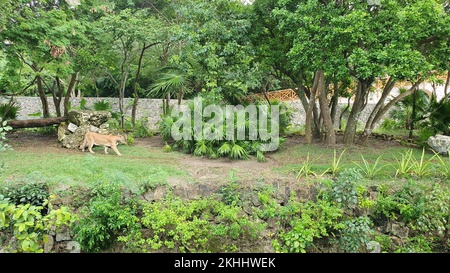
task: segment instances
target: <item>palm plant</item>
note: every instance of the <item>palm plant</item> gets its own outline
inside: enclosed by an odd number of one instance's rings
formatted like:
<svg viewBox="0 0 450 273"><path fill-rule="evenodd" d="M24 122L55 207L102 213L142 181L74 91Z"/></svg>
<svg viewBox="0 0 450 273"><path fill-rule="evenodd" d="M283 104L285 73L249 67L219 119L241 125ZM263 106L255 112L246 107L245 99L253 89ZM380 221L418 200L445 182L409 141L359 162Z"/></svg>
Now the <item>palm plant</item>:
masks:
<svg viewBox="0 0 450 273"><path fill-rule="evenodd" d="M419 89L412 94L406 97L402 100L396 103L395 107L389 114L390 118L396 121L396 127L410 130L410 137L414 128L416 123L421 121L428 111L430 103L430 98L428 94L423 90ZM406 89L403 88L398 91L402 93L406 92Z"/></svg>
<svg viewBox="0 0 450 273"><path fill-rule="evenodd" d="M183 71L179 69L165 71L157 81L152 85L150 90L148 93L149 96L162 98L164 99L163 108L163 114L166 115L169 110L169 104L171 93L177 93L178 104L180 105L182 100L185 95L191 93L193 89L193 81L188 71Z"/></svg>
<svg viewBox="0 0 450 273"><path fill-rule="evenodd" d="M440 133L446 135L450 135L450 100L444 98L438 101L436 96L432 96L428 110L429 114L427 115L427 119L423 125L429 128L432 128L435 134Z"/></svg>

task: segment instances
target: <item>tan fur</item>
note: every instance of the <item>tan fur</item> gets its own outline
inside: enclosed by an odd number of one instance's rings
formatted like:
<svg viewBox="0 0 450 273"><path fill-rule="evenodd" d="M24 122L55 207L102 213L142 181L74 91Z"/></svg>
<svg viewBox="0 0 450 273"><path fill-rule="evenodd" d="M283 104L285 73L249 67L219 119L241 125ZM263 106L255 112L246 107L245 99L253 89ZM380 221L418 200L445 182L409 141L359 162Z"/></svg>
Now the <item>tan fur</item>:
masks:
<svg viewBox="0 0 450 273"><path fill-rule="evenodd" d="M100 146L104 146L105 154L108 154L108 149L109 147L113 149L118 156L122 156L122 154L118 151L117 146L118 143L126 143L125 138L121 135L120 134L116 135L105 135L93 132L87 132L84 139L83 143L79 148L84 152L87 144L89 150L92 154L95 153L92 149L93 146L96 145Z"/></svg>

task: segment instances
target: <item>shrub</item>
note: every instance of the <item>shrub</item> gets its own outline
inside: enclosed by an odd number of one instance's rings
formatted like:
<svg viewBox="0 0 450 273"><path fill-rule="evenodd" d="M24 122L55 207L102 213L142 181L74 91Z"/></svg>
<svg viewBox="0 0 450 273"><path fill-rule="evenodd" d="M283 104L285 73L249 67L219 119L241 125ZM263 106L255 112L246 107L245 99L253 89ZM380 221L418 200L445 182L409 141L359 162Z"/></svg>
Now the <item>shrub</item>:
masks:
<svg viewBox="0 0 450 273"><path fill-rule="evenodd" d="M366 252L366 245L370 242L373 231L371 227L373 224L370 219L366 216L362 216L360 217L352 218L342 222L343 228L339 230L338 239L331 238L333 239L329 240L333 243L337 243L338 247L345 252L349 253Z"/></svg>
<svg viewBox="0 0 450 273"><path fill-rule="evenodd" d="M340 207L348 211L354 209L358 204L358 193L357 184L364 178L361 174L359 169L355 168L348 168L339 173L338 177L332 180L325 180L322 184L326 187L321 189L320 196L326 200L336 204Z"/></svg>
<svg viewBox="0 0 450 273"><path fill-rule="evenodd" d="M0 104L0 121L2 121L16 119L18 113L20 109L20 107L16 105L8 103L2 103L4 104Z"/></svg>
<svg viewBox="0 0 450 273"><path fill-rule="evenodd" d="M112 109L109 101L105 100L101 100L93 103L93 107L95 111L111 111L111 109Z"/></svg>
<svg viewBox="0 0 450 273"><path fill-rule="evenodd" d="M280 231L276 239L273 240L273 247L278 252L285 252L306 253L308 248L314 246L314 240L320 238L329 236L331 231L343 228L341 221L340 221L343 215L342 209L324 200L320 200L316 203L310 201L303 204L295 202L290 205L293 209L283 210L291 215L296 211L299 211L292 217L281 216L283 219L287 219L287 228Z"/></svg>
<svg viewBox="0 0 450 273"><path fill-rule="evenodd" d="M6 135L7 132L11 130L12 130L12 128L11 126L7 126L7 121L3 121L1 125L0 123L0 151L11 150L12 150L12 147L8 144L3 142L7 140Z"/></svg>
<svg viewBox="0 0 450 273"><path fill-rule="evenodd" d="M171 108L166 115L162 116L158 126L165 141L174 141L173 147L190 154L212 158L221 157L227 157L233 159L248 159L250 155L255 155L260 162L266 161L264 154L267 150L275 149L271 145L282 143L285 140L281 136L288 127L292 113L284 103L273 102L273 105L280 105L279 128L279 136L271 135L272 124L271 117L272 106L262 102L257 102L254 106L258 113L267 117L267 128L260 127L260 122L254 122L247 116L246 111L243 107L234 111L229 111L225 104L208 98L201 98L201 102L202 109L196 109L200 106L195 105L191 101L188 105L189 115L183 114L182 116L172 115L174 108ZM205 108L210 105L217 105L221 110L225 121L219 126L211 123L216 117L217 113L213 111L210 118L205 115L201 121L200 133L194 128L183 128L182 124L187 124L196 126L193 121L198 114L193 111L200 111L204 112ZM261 138L261 132L265 132L273 138L265 139ZM237 132L243 132L246 140L238 139ZM230 137L230 129L227 123L232 123L234 136ZM178 132L172 129L176 125L180 127L180 131ZM211 139L204 136L203 133L211 135Z"/></svg>
<svg viewBox="0 0 450 273"><path fill-rule="evenodd" d="M79 242L82 250L88 252L98 252L112 246L119 234L123 232L133 232L133 230L139 228L136 215L135 207L123 201L121 189L119 183L99 180L94 185L92 192L93 196L87 206L83 207L80 211L80 216L73 222L72 229L76 236L76 241Z"/></svg>
<svg viewBox="0 0 450 273"><path fill-rule="evenodd" d="M14 204L0 195L0 226L0 231L6 232L7 236L14 237L17 241L17 245L11 244L7 245L5 250L9 252L22 252L43 253L43 246L46 241L45 235L52 231L57 230L63 226L70 226L70 221L72 220L72 216L68 208L63 206L55 210L48 199L45 200L41 207L29 204ZM48 213L44 216L42 212L45 206L48 208Z"/></svg>
<svg viewBox="0 0 450 273"><path fill-rule="evenodd" d="M252 241L260 236L260 232L265 228L265 223L255 221L249 216L242 212L242 208L234 205L227 205L211 197L187 201L169 194L165 199L154 203L143 202L141 222L143 229L134 231L120 236L118 240L125 243L128 248L134 252L168 251L185 253L189 252L193 253L200 252L210 253L236 251L240 243L248 239Z"/></svg>
<svg viewBox="0 0 450 273"><path fill-rule="evenodd" d="M2 193L11 203L16 205L25 204L29 204L35 206L43 206L45 200L49 198L49 186L46 180L37 173L31 173L25 177L21 178L17 178L10 182L6 183L4 187L0 189L0 193Z"/></svg>

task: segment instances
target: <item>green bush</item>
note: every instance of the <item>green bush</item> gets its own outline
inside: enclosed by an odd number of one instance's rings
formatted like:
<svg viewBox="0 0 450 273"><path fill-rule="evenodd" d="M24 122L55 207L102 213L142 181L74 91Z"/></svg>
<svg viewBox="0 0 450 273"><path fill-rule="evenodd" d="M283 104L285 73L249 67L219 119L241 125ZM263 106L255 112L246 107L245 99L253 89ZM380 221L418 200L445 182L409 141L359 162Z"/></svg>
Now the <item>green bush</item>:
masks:
<svg viewBox="0 0 450 273"><path fill-rule="evenodd" d="M72 216L67 207L63 206L55 210L49 200L45 200L42 206L38 206L27 204L14 204L0 195L0 231L10 237L14 237L17 241L17 245L11 242L4 247L5 251L10 252L42 253L44 244L47 238L45 235L58 229L63 226L70 226ZM49 209L43 214L44 207Z"/></svg>
<svg viewBox="0 0 450 273"><path fill-rule="evenodd" d="M318 200L317 203L309 201L310 202L302 203L294 202L289 205L290 209L283 210L289 214L281 217L286 220L286 228L280 231L276 239L273 240L273 246L276 252L293 253L306 253L308 248L314 246L315 240L324 237L328 237L332 232L344 228L341 220L343 216L343 212L342 209L324 200ZM292 217L287 217L289 215Z"/></svg>
<svg viewBox="0 0 450 273"><path fill-rule="evenodd" d="M266 224L256 221L242 212L242 208L234 205L227 205L217 200L213 197L186 201L169 194L165 199L154 203L142 202L142 215L140 222L145 229L137 230L120 236L118 240L125 243L126 247L133 252L169 251L178 253L193 252L200 252L211 253L236 251L240 243L257 239Z"/></svg>
<svg viewBox="0 0 450 273"><path fill-rule="evenodd" d="M7 140L6 135L7 132L11 130L12 130L12 128L11 126L7 126L7 121L3 121L2 125L1 123L0 126L0 151L11 150L12 150L12 147L8 144L4 142Z"/></svg>
<svg viewBox="0 0 450 273"><path fill-rule="evenodd" d="M111 111L111 109L112 109L109 101L105 100L101 100L93 103L93 109L96 111Z"/></svg>
<svg viewBox="0 0 450 273"><path fill-rule="evenodd" d="M4 187L0 188L0 193L4 195L11 203L16 205L23 204L29 204L35 206L42 206L45 200L49 198L49 186L47 181L38 173L31 173L25 177L17 178L7 183L5 181Z"/></svg>
<svg viewBox="0 0 450 273"><path fill-rule="evenodd" d="M338 239L331 238L330 243L337 243L338 247L345 252L350 253L366 252L366 247L369 242L374 231L371 228L373 224L370 219L366 216L362 216L353 218L346 220L342 222L343 228L339 230Z"/></svg>
<svg viewBox="0 0 450 273"><path fill-rule="evenodd" d="M270 105L264 102L258 102L253 105L258 112L267 114L267 128L261 128L259 122L251 122L250 118L246 116L245 107L249 105L243 105L243 108L235 111L227 111L226 105L221 102L208 98L200 98L202 101L202 113L208 105L218 105L222 110L224 119L232 121L234 134L231 138L227 137L227 122L224 121L221 127L214 127L217 125L210 122L215 116L209 117L205 117L201 120L202 132L209 132L215 138L210 140L203 137L199 138L195 129L182 128L179 133L173 130L174 125L188 124L197 125L193 123L194 117L198 114L193 111L201 111L195 107L193 102L188 103L190 115L176 116L171 114L174 108L169 109L168 114L162 116L159 124L159 128L164 140L173 142L173 147L187 153L211 158L226 157L233 159L248 159L250 155L256 156L258 161L262 162L266 161L264 154L268 149L268 145L280 144L285 140L282 136L289 126L292 112L285 103L274 102ZM264 131L270 135L272 127L271 113L273 105L279 105L279 136L275 139L262 140L260 133ZM245 132L245 140L237 140L237 131Z"/></svg>
<svg viewBox="0 0 450 273"><path fill-rule="evenodd" d="M358 183L362 181L363 177L360 170L356 168L348 168L340 172L337 178L331 180L326 180L321 183L326 187L320 188L320 197L333 203L337 205L345 210L350 211L358 206Z"/></svg>
<svg viewBox="0 0 450 273"><path fill-rule="evenodd" d="M20 109L20 107L16 105L8 103L2 103L4 104L0 104L0 121L11 120L16 119L17 116Z"/></svg>
<svg viewBox="0 0 450 273"><path fill-rule="evenodd" d="M129 203L123 200L121 188L119 183L112 181L103 181L101 179L94 184L92 191L92 197L87 205L80 210L80 214L72 224L72 230L76 235L75 240L80 243L81 249L86 252L99 252L110 247L116 242L116 238L123 232L133 232L133 230L139 228L138 221L136 214L136 208Z"/></svg>

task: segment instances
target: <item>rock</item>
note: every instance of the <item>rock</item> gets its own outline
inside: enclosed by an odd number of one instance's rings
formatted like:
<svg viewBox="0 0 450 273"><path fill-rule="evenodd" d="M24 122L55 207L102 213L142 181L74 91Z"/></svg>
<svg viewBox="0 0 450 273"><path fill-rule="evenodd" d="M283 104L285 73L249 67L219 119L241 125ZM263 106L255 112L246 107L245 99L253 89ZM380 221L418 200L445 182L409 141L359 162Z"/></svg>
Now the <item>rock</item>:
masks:
<svg viewBox="0 0 450 273"><path fill-rule="evenodd" d="M450 148L450 136L448 136L437 134L437 135L429 137L429 139L427 141L428 145L435 151L440 154L447 155L448 155Z"/></svg>
<svg viewBox="0 0 450 273"><path fill-rule="evenodd" d="M381 247L380 243L379 243L375 241L371 241L367 243L367 250L371 253L381 253Z"/></svg>
<svg viewBox="0 0 450 273"><path fill-rule="evenodd" d="M70 124L61 123L58 129L58 139L63 147L71 149L79 149L80 145L83 143L86 132L89 131L104 134L117 134L114 130L109 129L108 121L111 116L111 113L107 111L96 111L83 110L79 111L70 111L68 119Z"/></svg>
<svg viewBox="0 0 450 273"><path fill-rule="evenodd" d="M56 233L56 242L65 241L71 240L70 231L70 229L66 227L61 227L61 229L57 232Z"/></svg>
<svg viewBox="0 0 450 273"><path fill-rule="evenodd" d="M69 134L61 134L60 136L60 132L62 132L62 130L58 129L58 138L60 141L62 146L66 148L73 149L78 149L79 147L82 143L84 139L85 134L87 131L98 132L101 130L97 127L90 125L80 125L73 133Z"/></svg>
<svg viewBox="0 0 450 273"><path fill-rule="evenodd" d="M59 125L57 133L58 139L60 142L64 139L66 135L70 134L70 131L68 131L66 123L65 124L64 122Z"/></svg>
<svg viewBox="0 0 450 273"><path fill-rule="evenodd" d="M406 240L407 237L408 239L409 231L408 227L406 227L404 223L397 222L393 222L391 223L390 224L390 233L395 236L399 237L401 239Z"/></svg>
<svg viewBox="0 0 450 273"><path fill-rule="evenodd" d="M53 236L49 235L45 235L43 236L47 238L46 241L46 243L44 243L44 253L51 253L52 250L54 245L54 240Z"/></svg>
<svg viewBox="0 0 450 273"><path fill-rule="evenodd" d="M78 129L78 126L73 123L69 123L68 127L67 129L71 132L73 133L74 132Z"/></svg>
<svg viewBox="0 0 450 273"><path fill-rule="evenodd" d="M80 253L81 251L81 247L79 243L75 241L69 241L67 244L67 245L66 249L71 251L69 252L71 253Z"/></svg>
<svg viewBox="0 0 450 273"><path fill-rule="evenodd" d="M87 125L92 125L98 127L104 123L106 123L112 115L109 111L98 111L84 110L76 111L78 110L74 110L69 112L68 117L68 121L73 123L78 126Z"/></svg>

